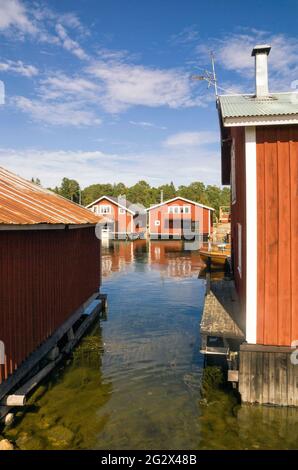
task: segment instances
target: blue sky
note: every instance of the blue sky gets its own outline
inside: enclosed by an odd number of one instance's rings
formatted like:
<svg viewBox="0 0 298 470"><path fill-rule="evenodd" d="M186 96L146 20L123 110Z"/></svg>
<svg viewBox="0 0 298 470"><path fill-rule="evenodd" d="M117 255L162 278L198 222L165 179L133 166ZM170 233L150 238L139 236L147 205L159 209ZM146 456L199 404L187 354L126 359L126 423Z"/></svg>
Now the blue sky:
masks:
<svg viewBox="0 0 298 470"><path fill-rule="evenodd" d="M214 50L219 85L228 93L254 92L253 61L249 54L254 44L268 42L273 46L269 57L270 91L287 91L298 77L297 2L250 1L246 5L238 1L160 0L54 0L48 1L0 0L0 78L6 87L5 104L0 107L1 125L0 165L10 169L25 177L40 177L44 186L54 186L65 176L77 179L83 187L96 182L123 182L130 185L144 178L155 186L172 181L178 185L197 180L220 185L220 156L218 122L213 90L207 88L207 83L192 80L190 75L203 73L204 69L210 69L209 51Z"/></svg>

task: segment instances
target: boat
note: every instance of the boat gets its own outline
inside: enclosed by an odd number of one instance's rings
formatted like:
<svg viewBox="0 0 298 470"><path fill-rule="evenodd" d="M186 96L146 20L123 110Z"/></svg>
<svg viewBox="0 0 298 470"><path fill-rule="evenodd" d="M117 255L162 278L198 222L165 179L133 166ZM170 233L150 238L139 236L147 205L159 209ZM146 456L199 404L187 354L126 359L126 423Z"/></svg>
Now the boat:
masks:
<svg viewBox="0 0 298 470"><path fill-rule="evenodd" d="M212 248L209 250L210 249L205 249L203 248L199 250L200 256L205 263L206 264L208 264L208 260L211 259L211 265L222 266L224 266L226 262L227 258L229 258L231 254L230 250L225 246L227 245L219 245L216 250Z"/></svg>

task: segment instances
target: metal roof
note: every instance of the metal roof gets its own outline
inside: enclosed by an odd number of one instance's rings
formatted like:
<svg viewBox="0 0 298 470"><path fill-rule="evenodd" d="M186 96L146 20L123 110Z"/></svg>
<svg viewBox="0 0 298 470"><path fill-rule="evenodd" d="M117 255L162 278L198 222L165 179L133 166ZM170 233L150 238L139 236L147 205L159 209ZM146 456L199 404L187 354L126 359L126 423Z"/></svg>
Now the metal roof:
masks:
<svg viewBox="0 0 298 470"><path fill-rule="evenodd" d="M76 225L95 224L99 221L99 217L83 207L54 193L24 179L0 167L0 225L35 225L39 224L60 225Z"/></svg>
<svg viewBox="0 0 298 470"><path fill-rule="evenodd" d="M267 116L277 116L298 115L298 93L291 92L289 93L271 93L266 97L255 97L255 95L223 95L219 96L219 105L221 110L222 118L252 117Z"/></svg>

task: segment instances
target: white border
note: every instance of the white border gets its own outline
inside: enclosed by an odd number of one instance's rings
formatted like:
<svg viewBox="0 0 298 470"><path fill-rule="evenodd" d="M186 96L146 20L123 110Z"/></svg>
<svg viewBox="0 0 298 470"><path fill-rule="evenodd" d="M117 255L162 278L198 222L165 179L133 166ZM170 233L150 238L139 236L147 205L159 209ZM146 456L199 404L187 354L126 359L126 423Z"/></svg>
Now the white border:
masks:
<svg viewBox="0 0 298 470"><path fill-rule="evenodd" d="M176 197L158 204L153 205L150 207L146 209L146 211L150 211L150 210L154 209L163 205L166 205L175 201L178 200L184 201L190 204L192 204L200 207L205 208L211 211L214 211L215 209L204 205L190 200L180 196L178 196Z"/></svg>
<svg viewBox="0 0 298 470"><path fill-rule="evenodd" d="M88 209L99 202L103 199L105 199L111 202L112 204L116 204L119 208L123 208L126 211L133 215L136 215L136 213L128 208L124 206L116 201L112 199L108 196L103 196L92 202L86 206L84 206Z"/></svg>
<svg viewBox="0 0 298 470"><path fill-rule="evenodd" d="M256 152L256 127L245 127L245 158L246 180L246 339L248 343L256 344L257 336L257 175Z"/></svg>

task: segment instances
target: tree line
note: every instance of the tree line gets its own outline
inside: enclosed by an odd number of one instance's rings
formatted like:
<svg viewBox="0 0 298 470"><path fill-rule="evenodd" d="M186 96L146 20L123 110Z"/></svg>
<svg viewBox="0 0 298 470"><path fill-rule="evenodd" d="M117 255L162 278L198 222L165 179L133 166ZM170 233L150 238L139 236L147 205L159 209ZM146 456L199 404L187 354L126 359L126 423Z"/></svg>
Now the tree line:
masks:
<svg viewBox="0 0 298 470"><path fill-rule="evenodd" d="M175 186L173 182L156 187L152 187L148 182L142 180L131 186L127 186L123 183L111 184L93 184L82 189L77 181L73 179L63 178L60 185L50 189L59 194L79 204L86 205L99 198L104 195L117 197L125 195L126 199L133 203L139 203L146 207L160 202L161 198L161 192L163 192L163 199L166 200L179 196L189 199L214 208L216 212L216 216L218 216L220 206L228 206L230 203L230 189L226 187L222 188L215 185L206 185L202 182L196 181L186 185Z"/></svg>

